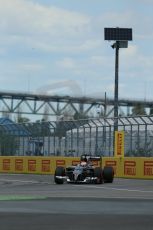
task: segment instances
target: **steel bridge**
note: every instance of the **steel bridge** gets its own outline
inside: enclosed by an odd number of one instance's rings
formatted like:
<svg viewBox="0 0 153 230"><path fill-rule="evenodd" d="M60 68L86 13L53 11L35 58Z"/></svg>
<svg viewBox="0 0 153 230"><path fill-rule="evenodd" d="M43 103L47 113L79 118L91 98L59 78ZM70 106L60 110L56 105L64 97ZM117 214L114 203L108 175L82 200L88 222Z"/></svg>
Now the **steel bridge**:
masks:
<svg viewBox="0 0 153 230"><path fill-rule="evenodd" d="M94 108L95 110L99 107L102 107L103 113L106 117L112 114L114 107L114 99L110 98L106 98L106 96L102 98L79 97L66 96L52 95L45 95L32 93L22 92L4 92L0 91L0 112L4 112L22 114L28 114L43 115L45 114L51 116L61 116L66 109L71 109L75 113L84 115L88 115ZM126 113L123 114L128 116L130 112L130 108L135 106L139 104L144 106L144 108L153 108L153 101L140 100L134 99L121 99L120 97L118 101L120 109L126 108Z"/></svg>

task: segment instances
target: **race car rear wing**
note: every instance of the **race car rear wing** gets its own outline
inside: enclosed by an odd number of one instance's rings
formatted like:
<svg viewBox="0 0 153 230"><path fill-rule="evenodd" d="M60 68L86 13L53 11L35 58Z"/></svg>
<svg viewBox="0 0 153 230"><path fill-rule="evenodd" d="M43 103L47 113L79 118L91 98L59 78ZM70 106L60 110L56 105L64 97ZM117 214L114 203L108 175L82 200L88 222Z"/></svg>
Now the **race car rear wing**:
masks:
<svg viewBox="0 0 153 230"><path fill-rule="evenodd" d="M94 156L83 154L85 155L81 155L81 161L87 161L85 162L92 161L92 162L99 161L100 163L100 167L102 164L102 157L100 156Z"/></svg>
<svg viewBox="0 0 153 230"><path fill-rule="evenodd" d="M94 156L83 154L85 155L81 155L81 160L86 160L84 159L95 161L100 161L101 160L101 156Z"/></svg>
<svg viewBox="0 0 153 230"><path fill-rule="evenodd" d="M90 156L90 160L95 161L100 161L101 159L101 157L99 156Z"/></svg>

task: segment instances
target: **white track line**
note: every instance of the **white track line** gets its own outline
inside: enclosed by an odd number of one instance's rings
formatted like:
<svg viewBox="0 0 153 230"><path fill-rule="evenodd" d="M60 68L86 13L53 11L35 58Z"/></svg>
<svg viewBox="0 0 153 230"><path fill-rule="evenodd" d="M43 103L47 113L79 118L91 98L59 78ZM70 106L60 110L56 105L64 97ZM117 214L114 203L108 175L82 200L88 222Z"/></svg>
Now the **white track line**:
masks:
<svg viewBox="0 0 153 230"><path fill-rule="evenodd" d="M47 182L36 181L32 181L28 180L29 181L25 180L21 180L7 179L0 179L0 182L14 182L19 183L17 182L21 183L25 183L38 184L51 184Z"/></svg>
<svg viewBox="0 0 153 230"><path fill-rule="evenodd" d="M74 185L72 186L77 186L78 188L78 186L82 187L86 188L84 187L88 188L92 188L95 189L93 188L100 189L110 190L121 191L133 192L148 193L153 193L153 191L143 190L135 189L131 189L117 188L111 187L97 186L82 185Z"/></svg>

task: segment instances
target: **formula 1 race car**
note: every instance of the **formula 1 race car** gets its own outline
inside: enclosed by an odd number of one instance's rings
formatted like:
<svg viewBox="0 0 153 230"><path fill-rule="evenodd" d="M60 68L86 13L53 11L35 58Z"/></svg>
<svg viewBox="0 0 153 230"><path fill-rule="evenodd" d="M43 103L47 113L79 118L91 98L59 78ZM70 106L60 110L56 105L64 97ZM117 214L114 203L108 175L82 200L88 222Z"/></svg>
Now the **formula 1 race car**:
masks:
<svg viewBox="0 0 153 230"><path fill-rule="evenodd" d="M105 166L102 170L101 164L102 160L101 157L96 156L82 155L80 161L80 163L74 166L73 165L65 168L60 166L57 167L55 171L54 178L55 183L58 184L63 184L64 182L71 183L93 183L97 184L106 183L112 183L114 178L114 171L112 167L110 166ZM95 162L93 161L100 161L100 167L95 167L93 163Z"/></svg>

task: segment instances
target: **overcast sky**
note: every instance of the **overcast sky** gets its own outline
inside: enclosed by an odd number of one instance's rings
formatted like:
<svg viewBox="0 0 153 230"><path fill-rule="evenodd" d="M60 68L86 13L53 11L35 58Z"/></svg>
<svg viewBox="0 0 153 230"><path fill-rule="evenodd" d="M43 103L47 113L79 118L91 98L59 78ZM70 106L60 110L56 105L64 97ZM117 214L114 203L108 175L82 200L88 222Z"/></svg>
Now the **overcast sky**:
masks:
<svg viewBox="0 0 153 230"><path fill-rule="evenodd" d="M50 89L50 93L74 95L80 95L103 96L105 91L108 97L114 97L115 52L111 47L112 42L104 41L104 27L125 27L133 29L133 41L129 43L128 49L120 49L119 88L119 98L153 99L153 4L153 0L68 0L0 0L0 91L4 90L42 92Z"/></svg>

